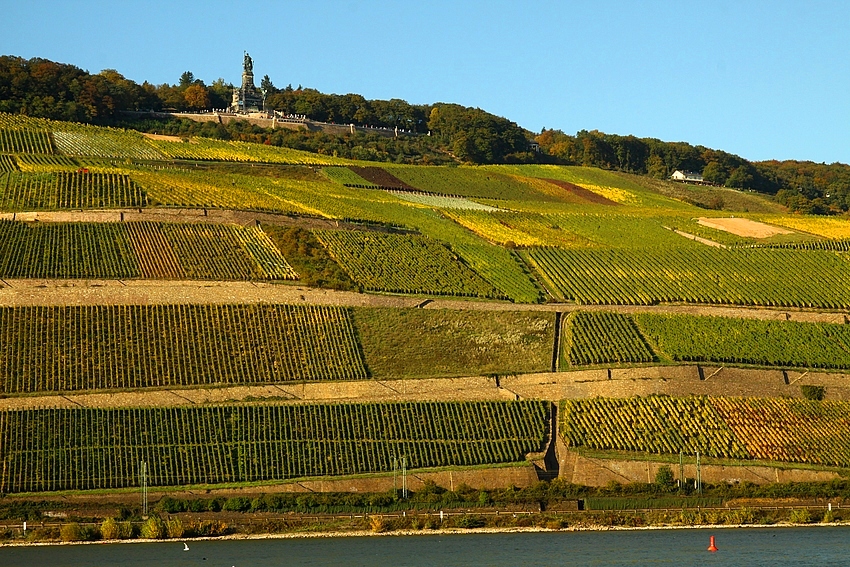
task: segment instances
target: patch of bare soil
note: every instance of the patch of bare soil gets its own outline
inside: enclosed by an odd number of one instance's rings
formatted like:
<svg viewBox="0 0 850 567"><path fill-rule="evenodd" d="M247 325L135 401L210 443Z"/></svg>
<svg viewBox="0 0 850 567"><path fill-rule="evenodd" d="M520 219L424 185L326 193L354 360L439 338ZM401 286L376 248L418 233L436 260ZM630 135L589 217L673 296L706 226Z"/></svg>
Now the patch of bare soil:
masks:
<svg viewBox="0 0 850 567"><path fill-rule="evenodd" d="M142 133L143 136L150 139L166 141L177 142L182 142L182 138L178 136L166 135L162 135L147 133Z"/></svg>
<svg viewBox="0 0 850 567"><path fill-rule="evenodd" d="M778 235L785 234L793 234L793 231L744 218L702 218L697 219L699 224L715 229L731 233L741 237L762 238L767 238Z"/></svg>

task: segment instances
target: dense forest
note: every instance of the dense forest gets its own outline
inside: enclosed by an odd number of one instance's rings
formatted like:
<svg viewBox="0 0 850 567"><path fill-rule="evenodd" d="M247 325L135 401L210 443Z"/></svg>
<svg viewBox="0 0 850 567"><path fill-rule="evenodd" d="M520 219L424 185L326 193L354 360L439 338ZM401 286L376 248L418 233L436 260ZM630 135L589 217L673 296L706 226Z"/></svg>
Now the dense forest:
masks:
<svg viewBox="0 0 850 567"><path fill-rule="evenodd" d="M36 58L28 60L12 56L0 56L0 112L19 113L52 119L122 126L147 131L259 142L357 159L430 164L461 163L512 163L535 162L593 166L664 179L677 169L701 173L705 180L714 184L772 194L790 209L819 215L850 211L850 165L789 161L752 162L733 154L687 143L583 131L571 136L559 130L545 130L535 135L511 121L479 109L444 103L413 105L399 99L369 101L359 94L324 94L314 89L299 87L277 88L268 76L261 78L268 109L302 115L313 121L402 129L413 134L395 138L362 131L340 136L317 132L264 129L241 122L227 124L199 123L183 119L129 120L121 111L156 110L201 111L228 107L233 86L220 78L208 85L188 71L183 73L176 84L135 83L112 69L93 74L71 65ZM532 139L540 145L540 152L529 151Z"/></svg>

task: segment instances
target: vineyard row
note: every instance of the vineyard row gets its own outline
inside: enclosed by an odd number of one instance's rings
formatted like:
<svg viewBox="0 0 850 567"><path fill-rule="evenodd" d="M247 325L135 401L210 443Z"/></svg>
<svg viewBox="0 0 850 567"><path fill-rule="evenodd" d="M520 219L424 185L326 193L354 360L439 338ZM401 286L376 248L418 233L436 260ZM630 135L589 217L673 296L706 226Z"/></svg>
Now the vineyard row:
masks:
<svg viewBox="0 0 850 567"><path fill-rule="evenodd" d="M152 486L283 480L300 477L392 472L394 459L406 458L408 468L477 465L525 461L525 454L541 451L546 441L550 411L545 402L419 402L376 404L272 405L232 405L168 408L106 409L50 409L0 412L0 493L39 491L104 489L140 486L140 463L147 463L147 483Z"/></svg>
<svg viewBox="0 0 850 567"><path fill-rule="evenodd" d="M850 402L801 400L797 399L723 398L650 396L625 399L601 398L562 401L562 435L571 446L605 450L614 450L673 455L683 454L729 459L752 459L829 466L850 467Z"/></svg>
<svg viewBox="0 0 850 567"><path fill-rule="evenodd" d="M129 207L136 208L148 206L148 201L145 191L126 174L104 173L57 172L45 174L11 173L0 175L0 210L10 212L67 209L87 209Z"/></svg>
<svg viewBox="0 0 850 567"><path fill-rule="evenodd" d="M233 384L265 384L296 380L338 380L367 378L367 372L348 310L337 307L261 305L65 306L0 307L0 391L9 394L36 392L63 392L99 389L125 389Z"/></svg>
<svg viewBox="0 0 850 567"><path fill-rule="evenodd" d="M565 357L571 365L623 364L651 362L661 356L677 362L711 362L729 364L750 364L763 366L838 369L850 369L850 325L683 315L637 314L631 316L604 312L579 312L566 319L563 347Z"/></svg>
<svg viewBox="0 0 850 567"><path fill-rule="evenodd" d="M104 223L32 224L10 221L0 221L0 277L19 278L124 278L246 280L274 280L297 279L295 273L266 234L258 227L245 227L226 225L153 223Z"/></svg>

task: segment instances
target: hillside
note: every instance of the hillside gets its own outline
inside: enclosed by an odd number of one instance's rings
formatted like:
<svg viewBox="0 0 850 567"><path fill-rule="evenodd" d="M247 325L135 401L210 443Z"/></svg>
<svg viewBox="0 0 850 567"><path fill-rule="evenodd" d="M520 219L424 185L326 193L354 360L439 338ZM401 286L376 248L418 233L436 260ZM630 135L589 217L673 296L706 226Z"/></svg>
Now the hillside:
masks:
<svg viewBox="0 0 850 567"><path fill-rule="evenodd" d="M276 129L260 127L244 120L209 120L213 115L200 116L201 122L149 111L204 113L228 107L233 86L220 78L208 85L187 70L174 85L137 84L111 69L93 75L74 66L38 58L28 59L0 55L0 112L129 128L149 133L257 143L308 151L314 154L389 163L442 164L545 163L594 167L644 176L647 180L666 179L676 170L695 171L714 185L755 191L772 196L788 209L807 214L843 214L850 210L850 166L841 163L825 164L796 161L752 161L725 151L684 142L673 142L583 130L571 136L557 129L533 133L514 122L481 109L446 103L415 105L398 99L369 100L359 94L326 94L310 88L277 88L267 75L261 81L267 94L266 109L306 120L300 127ZM710 208L723 208L724 194L715 194L710 200L694 200ZM212 147L202 153L183 151L180 157L210 159ZM11 142L0 139L0 151Z"/></svg>
<svg viewBox="0 0 850 567"><path fill-rule="evenodd" d="M157 490L241 490L257 493L298 482L380 478L398 470L399 457L423 475L461 470L470 483L531 485L537 478L578 478L600 459L671 462L679 452L708 454L730 479L751 464L819 479L846 475L850 454L845 438L831 434L846 421L850 338L845 319L850 307L850 220L792 213L764 195L720 187L694 187L591 167L544 164L426 166L358 161L266 145L201 138L153 138L134 131L0 113L0 492L48 498L57 491L132 490L140 484L140 462L148 462L147 483ZM798 430L774 447L769 440L790 423ZM646 469L624 479L646 479Z"/></svg>

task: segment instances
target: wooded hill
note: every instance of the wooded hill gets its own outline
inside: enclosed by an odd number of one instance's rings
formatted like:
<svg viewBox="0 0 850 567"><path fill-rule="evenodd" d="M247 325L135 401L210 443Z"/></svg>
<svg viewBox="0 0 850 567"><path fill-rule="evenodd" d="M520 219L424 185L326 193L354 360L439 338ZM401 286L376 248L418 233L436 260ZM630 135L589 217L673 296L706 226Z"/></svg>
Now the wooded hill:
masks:
<svg viewBox="0 0 850 567"><path fill-rule="evenodd" d="M583 131L573 136L558 130L544 130L537 135L508 120L480 109L451 104L412 105L400 99L368 100L359 94L324 94L312 88L275 87L268 75L262 78L269 108L323 122L402 129L422 135L393 138L362 132L339 136L318 132L270 130L239 122L227 125L179 120L128 121L120 116L123 110L157 110L200 111L227 107L233 86L220 79L208 85L187 70L174 85L137 84L111 69L92 74L72 65L57 63L42 58L25 59L13 56L0 56L0 112L88 123L118 125L144 131L261 143L353 159L416 164L476 163L547 163L592 166L664 179L677 169L699 172L711 183L774 195L779 202L795 211L812 214L834 214L850 210L850 165L791 161L751 162L734 154L687 143ZM541 153L530 151L530 141L539 142Z"/></svg>

